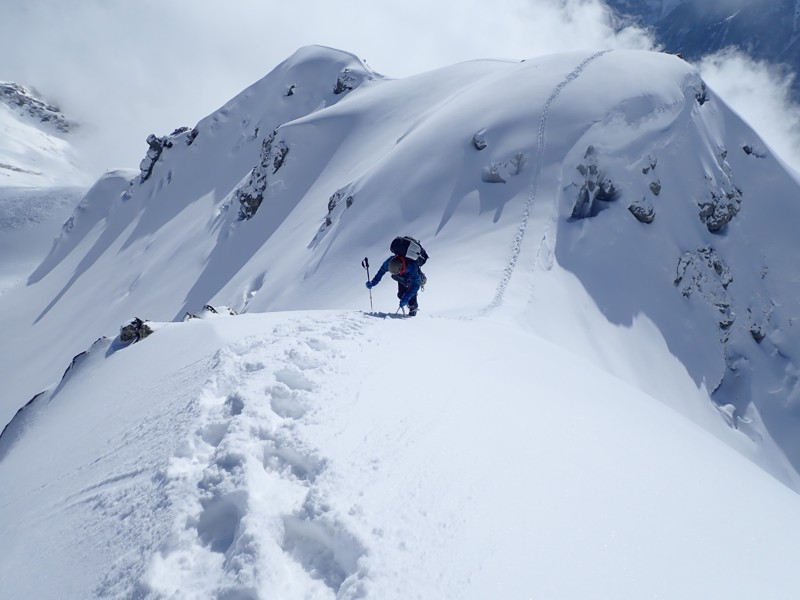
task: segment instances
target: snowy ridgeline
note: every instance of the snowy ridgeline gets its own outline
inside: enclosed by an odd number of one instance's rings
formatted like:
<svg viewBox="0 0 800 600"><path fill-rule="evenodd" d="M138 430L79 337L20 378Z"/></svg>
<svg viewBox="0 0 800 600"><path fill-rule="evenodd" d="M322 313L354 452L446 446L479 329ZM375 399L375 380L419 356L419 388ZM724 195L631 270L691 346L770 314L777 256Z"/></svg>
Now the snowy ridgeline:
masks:
<svg viewBox="0 0 800 600"><path fill-rule="evenodd" d="M706 87L695 70L673 55L638 52L578 52L517 62L475 61L401 80L383 79L344 51L306 47L196 126L149 138L150 149L138 172L111 172L95 184L66 223L51 252L26 280L0 296L0 325L15 348L0 365L3 423L26 405L0 438L0 481L13 481L0 502L19 509L8 524L13 556L0 562L0 580L18 591L45 594L60 582L75 587L74 597L337 597L643 597L790 597L797 496L767 474L798 490L798 307L800 274L795 263L798 184L757 136ZM361 259L380 264L397 233L418 236L431 254L418 322L361 316L370 303ZM60 379L66 362L137 315L155 332L131 346L101 339ZM372 293L376 312L393 313L398 302L388 277ZM180 322L206 304L229 307L238 316ZM22 549L25 543L56 563L42 581L31 576L42 565ZM63 460L32 468L49 435ZM83 571L73 567L77 555L92 555ZM776 505L769 515L753 514L751 507ZM724 570L748 560L746 575ZM26 505L43 485L53 493Z"/></svg>
<svg viewBox="0 0 800 600"><path fill-rule="evenodd" d="M0 581L9 597L62 598L441 598L590 597L634 599L656 595L671 598L791 598L800 584L794 547L800 531L800 498L733 450L659 402L541 338L497 319L385 319L349 312L305 312L222 317L222 310L182 323L152 324L153 334L130 346L103 340L76 361L59 387L41 400L35 420L11 447L0 442L0 480L14 483L0 487L0 525L4 534ZM398 378L397 347L418 348L413 377ZM730 564L746 564L731 577Z"/></svg>

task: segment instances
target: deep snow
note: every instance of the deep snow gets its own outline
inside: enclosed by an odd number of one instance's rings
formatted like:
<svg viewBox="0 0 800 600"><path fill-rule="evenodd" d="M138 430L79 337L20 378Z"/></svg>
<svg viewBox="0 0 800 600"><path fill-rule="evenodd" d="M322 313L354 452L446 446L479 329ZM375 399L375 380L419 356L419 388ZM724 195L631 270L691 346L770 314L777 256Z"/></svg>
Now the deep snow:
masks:
<svg viewBox="0 0 800 600"><path fill-rule="evenodd" d="M109 343L98 344L47 403L34 424L11 449L0 448L0 490L4 556L0 564L0 582L10 597L363 598L792 598L800 583L794 564L800 524L800 498L724 444L656 400L531 333L494 318L393 320L346 312L314 311L221 317L166 325L138 344L109 354ZM398 348L418 356L415 367L398 357Z"/></svg>
<svg viewBox="0 0 800 600"><path fill-rule="evenodd" d="M400 80L383 79L344 51L303 48L189 132L175 134L145 180L136 170L108 173L85 195L48 255L26 280L0 296L2 420L11 423L0 438L0 516L9 551L0 562L0 586L22 597L355 598L794 597L798 479L796 319L800 281L795 263L798 182L749 128L705 87L695 70L674 56L640 52L582 52L512 62L474 61ZM399 232L420 237L431 255L419 318L395 320L396 294L388 277L372 293L376 315L370 315L362 257L378 265ZM113 337L133 315L152 320L155 334L127 348ZM714 196L731 201L733 221L712 233L699 206ZM583 186L604 184L603 175L618 189L612 202L594 200L576 217ZM242 220L239 200L245 193L262 198L254 217ZM652 224L639 223L627 209L635 203L655 211ZM249 313L224 318L200 310L207 303Z"/></svg>

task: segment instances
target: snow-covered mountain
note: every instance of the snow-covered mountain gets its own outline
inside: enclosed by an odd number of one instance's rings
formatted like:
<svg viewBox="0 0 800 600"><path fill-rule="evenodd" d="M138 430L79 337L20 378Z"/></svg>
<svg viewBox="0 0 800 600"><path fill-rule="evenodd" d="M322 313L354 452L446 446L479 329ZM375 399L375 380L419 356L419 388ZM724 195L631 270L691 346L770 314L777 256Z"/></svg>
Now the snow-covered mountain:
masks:
<svg viewBox="0 0 800 600"><path fill-rule="evenodd" d="M798 182L762 141L705 85L694 68L671 54L626 51L575 52L514 62L472 61L397 81L380 76L347 52L308 46L197 125L152 139L138 171L108 173L90 189L29 281L0 296L4 393L0 410L0 496L8 551L0 563L0 585L19 596L223 598L594 597L791 598L798 586L794 540L800 531L797 378L799 267L795 264ZM397 301L388 278L368 294L361 260L370 257L373 276L395 234L420 237L431 255L419 318L392 320ZM130 346L115 335L133 316L151 320L147 337ZM727 568L744 559L748 567L730 578Z"/></svg>
<svg viewBox="0 0 800 600"><path fill-rule="evenodd" d="M69 140L76 126L61 113L58 108L42 100L33 90L12 82L0 82L0 181L0 187L16 186L21 187L78 186L89 185L88 176L81 165L79 153Z"/></svg>

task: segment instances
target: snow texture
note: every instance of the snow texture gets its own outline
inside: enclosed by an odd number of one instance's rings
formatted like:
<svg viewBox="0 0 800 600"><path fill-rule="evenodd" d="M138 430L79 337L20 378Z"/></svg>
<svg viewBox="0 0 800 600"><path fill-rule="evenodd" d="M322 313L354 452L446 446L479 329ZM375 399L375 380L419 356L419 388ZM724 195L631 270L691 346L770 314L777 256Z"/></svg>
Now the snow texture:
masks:
<svg viewBox="0 0 800 600"><path fill-rule="evenodd" d="M796 542L800 534L798 364L797 180L685 62L668 54L624 51L576 52L520 61L471 61L400 80L382 78L345 51L307 46L196 126L175 132L142 169L108 172L83 196L39 266L0 296L2 402L0 446L0 589L13 598L381 598L794 598L800 586ZM430 254L418 317L402 319L391 279L367 292L362 259L381 264L395 235L413 235ZM151 333L122 339L120 329L138 318Z"/></svg>

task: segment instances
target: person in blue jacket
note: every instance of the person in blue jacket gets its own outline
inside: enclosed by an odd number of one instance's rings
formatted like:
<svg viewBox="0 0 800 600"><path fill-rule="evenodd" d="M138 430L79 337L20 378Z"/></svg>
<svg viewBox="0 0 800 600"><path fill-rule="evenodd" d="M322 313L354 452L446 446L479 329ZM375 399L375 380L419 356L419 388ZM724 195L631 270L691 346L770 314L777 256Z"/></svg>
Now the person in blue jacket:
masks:
<svg viewBox="0 0 800 600"><path fill-rule="evenodd" d="M398 291L397 296L400 300L400 309L408 306L409 310L408 316L416 316L418 309L418 303L417 294L421 285L420 269L415 261L399 256L392 256L385 261L371 281L366 282L366 287L370 289L378 284L387 271L391 273L391 278L398 282Z"/></svg>

